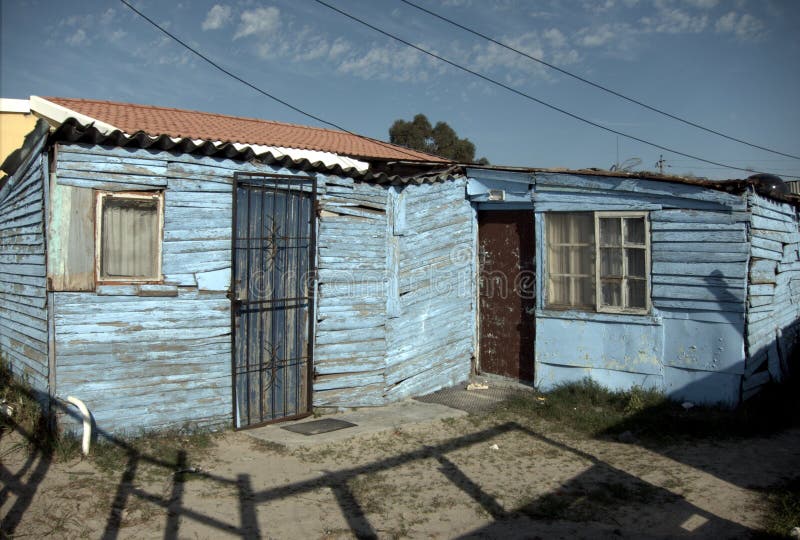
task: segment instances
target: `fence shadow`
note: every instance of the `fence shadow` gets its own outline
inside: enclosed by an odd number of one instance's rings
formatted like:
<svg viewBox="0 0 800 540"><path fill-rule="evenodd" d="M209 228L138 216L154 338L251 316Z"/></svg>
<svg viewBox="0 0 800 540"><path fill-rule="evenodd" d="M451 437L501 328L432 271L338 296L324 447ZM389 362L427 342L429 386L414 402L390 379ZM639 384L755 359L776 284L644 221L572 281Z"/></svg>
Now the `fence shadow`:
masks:
<svg viewBox="0 0 800 540"><path fill-rule="evenodd" d="M236 495L237 513L228 521L199 512L186 505L182 471L186 470L187 456L185 450L177 449L174 459L163 459L139 451L126 441L104 432L98 433L98 439L123 449L127 462L115 491L112 505L106 520L102 538L113 540L119 536L123 526L122 514L135 498L155 505L166 512L164 538L175 539L181 536L180 524L188 520L239 538L262 538L262 533L258 514L259 508L273 502L309 493L324 488L330 489L353 535L360 538L377 538L378 530L351 487L354 480L363 475L389 471L416 461L434 459L438 464L438 472L484 510L494 521L488 526L469 534L479 536L523 536L556 534L559 520L580 521L583 536L611 534L616 526L595 521L592 508L573 504L575 500L596 497L609 497L645 494L652 500L677 504L679 519L662 525L668 533L687 534L683 522L693 516L700 516L709 528L721 527L726 531L745 534L747 529L700 509L670 492L633 476L588 453L548 437L515 422L509 421L472 433L449 439L439 444L425 446L355 467L326 472L320 477L255 491L252 479L247 473L229 477L193 470L192 475L229 487ZM449 458L449 453L475 445L485 444L502 435L516 433L591 462L591 466L582 474L565 482L559 489L515 508L506 508ZM0 524L0 530L12 537L53 461L52 452L37 450L29 455L25 464L15 473L0 464L0 477L4 486L0 494L0 502L12 495L18 498ZM138 486L136 480L143 464L154 465L172 474L171 487L163 493L152 493ZM75 412L62 404L55 404L64 414L76 416ZM579 515L568 515L558 509L575 513ZM33 434L22 432L23 436L32 438Z"/></svg>

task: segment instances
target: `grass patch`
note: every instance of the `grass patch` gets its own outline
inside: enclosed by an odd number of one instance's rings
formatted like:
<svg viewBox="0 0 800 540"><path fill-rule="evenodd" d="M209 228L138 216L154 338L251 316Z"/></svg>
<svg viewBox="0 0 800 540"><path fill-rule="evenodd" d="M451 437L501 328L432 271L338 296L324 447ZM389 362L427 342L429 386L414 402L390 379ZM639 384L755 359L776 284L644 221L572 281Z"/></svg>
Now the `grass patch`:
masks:
<svg viewBox="0 0 800 540"><path fill-rule="evenodd" d="M135 461L147 477L163 477L164 470L173 470L176 480L183 481L189 478L191 473L181 472L196 466L195 461L206 455L215 444L215 435L206 430L189 431L182 429L148 433L144 432L135 437L123 438L113 441L101 441L92 447L90 458L101 471L108 473L117 473L126 469L129 462ZM181 453L185 458L181 461Z"/></svg>
<svg viewBox="0 0 800 540"><path fill-rule="evenodd" d="M365 513L377 513L384 514L391 503L391 497L395 491L394 487L389 482L386 474L372 472L366 474L357 476L349 480L349 488Z"/></svg>
<svg viewBox="0 0 800 540"><path fill-rule="evenodd" d="M747 437L772 434L787 428L799 425L798 416L787 412L800 410L800 389L796 381L769 385L757 396L736 408L720 406L695 406L687 410L678 402L667 399L662 393L637 387L627 391L611 391L592 381L587 379L581 382L562 385L545 394L521 393L504 402L496 411L508 413L524 419L543 419L582 435L593 437L616 437L628 431L638 439L660 442Z"/></svg>
<svg viewBox="0 0 800 540"><path fill-rule="evenodd" d="M763 530L755 537L764 539L773 538L788 538L792 528L800 526L800 477L797 477L776 489L770 490L767 497L767 513L765 517Z"/></svg>
<svg viewBox="0 0 800 540"><path fill-rule="evenodd" d="M80 443L71 436L57 433L53 428L51 421L42 405L36 398L36 394L27 381L14 376L5 357L0 356L0 408L0 437L15 430L23 437L28 451L37 451L56 461L68 461L80 455Z"/></svg>
<svg viewBox="0 0 800 540"><path fill-rule="evenodd" d="M276 442L259 439L251 437L250 446L253 450L266 453L280 455L288 455L289 451L288 447L282 444Z"/></svg>
<svg viewBox="0 0 800 540"><path fill-rule="evenodd" d="M587 379L581 382L562 385L545 394L520 393L507 400L499 406L502 410L522 416L543 419L566 427L573 431L590 436L595 436L613 428L621 422L646 410L662 406L667 403L663 395L655 391L635 388L627 392L612 392L591 380Z"/></svg>

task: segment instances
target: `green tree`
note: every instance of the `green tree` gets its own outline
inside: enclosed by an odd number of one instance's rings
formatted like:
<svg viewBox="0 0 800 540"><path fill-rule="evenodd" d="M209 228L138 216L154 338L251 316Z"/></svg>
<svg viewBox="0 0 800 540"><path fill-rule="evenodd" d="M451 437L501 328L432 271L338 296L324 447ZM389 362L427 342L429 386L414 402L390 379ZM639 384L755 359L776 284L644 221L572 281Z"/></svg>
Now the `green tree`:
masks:
<svg viewBox="0 0 800 540"><path fill-rule="evenodd" d="M409 122L398 118L389 129L390 142L409 148L434 154L461 163L475 163L475 145L466 138L459 138L456 132L445 122L438 122L432 127L430 122L424 114L418 114ZM488 160L484 156L476 162L480 164L489 164Z"/></svg>

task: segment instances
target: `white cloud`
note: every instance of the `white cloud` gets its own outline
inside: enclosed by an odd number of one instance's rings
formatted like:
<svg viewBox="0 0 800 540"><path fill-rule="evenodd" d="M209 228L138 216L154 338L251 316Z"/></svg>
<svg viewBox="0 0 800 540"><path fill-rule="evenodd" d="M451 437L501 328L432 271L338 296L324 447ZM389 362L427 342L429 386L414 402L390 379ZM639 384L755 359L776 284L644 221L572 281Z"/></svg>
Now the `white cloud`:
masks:
<svg viewBox="0 0 800 540"><path fill-rule="evenodd" d="M265 8L258 8L242 12L241 17L241 22L234 36L235 39L252 35L261 35L268 34L275 31L279 27L280 11L277 7L270 6Z"/></svg>
<svg viewBox="0 0 800 540"><path fill-rule="evenodd" d="M711 9L715 7L719 2L719 0L684 0L686 4L699 9Z"/></svg>
<svg viewBox="0 0 800 540"><path fill-rule="evenodd" d="M79 28L70 36L66 40L67 45L76 46L86 43L87 39L86 33L83 28Z"/></svg>
<svg viewBox="0 0 800 540"><path fill-rule="evenodd" d="M392 46L374 46L365 53L351 54L337 66L337 72L366 79L373 79L394 80L399 82L418 81L425 81L429 79L430 75L427 69L427 65L421 52L405 47L399 48Z"/></svg>
<svg viewBox="0 0 800 540"><path fill-rule="evenodd" d="M99 14L90 13L72 15L60 21L54 34L55 38L70 46L78 46L83 47L92 45L98 42L117 43L128 35L124 29L114 27L114 21L117 14L112 7Z"/></svg>
<svg viewBox="0 0 800 540"><path fill-rule="evenodd" d="M719 33L724 33L733 32L735 28L737 18L737 14L734 12L730 12L723 16L718 19L715 25L716 31Z"/></svg>
<svg viewBox="0 0 800 540"><path fill-rule="evenodd" d="M111 24L113 22L115 11L113 8L109 8L100 16L100 24L105 25Z"/></svg>
<svg viewBox="0 0 800 540"><path fill-rule="evenodd" d="M213 30L221 28L231 20L231 9L229 6L222 4L215 4L208 12L202 26L202 30Z"/></svg>
<svg viewBox="0 0 800 540"><path fill-rule="evenodd" d="M127 36L127 32L121 29L115 29L117 30L112 30L108 32L107 37L109 41L115 43L120 41Z"/></svg>
<svg viewBox="0 0 800 540"><path fill-rule="evenodd" d="M581 28L572 37L572 42L581 48L600 49L604 53L617 58L629 60L635 58L637 49L640 30L627 23L620 22L602 24Z"/></svg>
<svg viewBox="0 0 800 540"><path fill-rule="evenodd" d="M256 8L242 13L240 23L236 29L233 39L249 36L253 53L266 60L289 60L295 65L315 64L348 76L368 79L413 82L428 81L433 77L449 72L451 68L439 61L411 48L391 43L368 44L347 36L338 36L327 28L321 28L304 21L302 27L291 13L283 13L274 8ZM420 43L420 47L488 75L515 83L529 80L533 77L548 79L546 68L496 44L484 43L470 47L455 41L446 41L438 46L443 50L437 51L432 43ZM503 37L502 41L534 57L561 65L574 64L580 60L580 55L560 28L553 27L510 37Z"/></svg>
<svg viewBox="0 0 800 540"><path fill-rule="evenodd" d="M644 17L640 19L641 30L645 32L667 33L671 34L688 33L700 33L708 26L708 18L706 15L694 16L678 9L662 9L653 17Z"/></svg>
<svg viewBox="0 0 800 540"><path fill-rule="evenodd" d="M617 25L613 26L607 23L598 26L588 27L579 30L577 34L577 40L580 45L591 48L603 46L607 45L617 38L620 32L628 31L628 27Z"/></svg>
<svg viewBox="0 0 800 540"><path fill-rule="evenodd" d="M547 30L543 33L543 36L549 43L553 48L563 48L566 44L566 38L560 30L556 28L552 28Z"/></svg>
<svg viewBox="0 0 800 540"><path fill-rule="evenodd" d="M599 14L610 10L615 7L615 0L604 0L600 1L596 0L589 0L583 2L583 10L595 14Z"/></svg>
<svg viewBox="0 0 800 540"><path fill-rule="evenodd" d="M352 46L345 40L341 38L337 38L330 47L329 52L329 56L332 60L340 57L345 54L352 49Z"/></svg>
<svg viewBox="0 0 800 540"><path fill-rule="evenodd" d="M738 13L732 11L720 17L716 22L715 27L716 32L726 34L732 34L738 39L744 41L753 41L762 38L764 34L765 26L762 21L748 14L739 15Z"/></svg>

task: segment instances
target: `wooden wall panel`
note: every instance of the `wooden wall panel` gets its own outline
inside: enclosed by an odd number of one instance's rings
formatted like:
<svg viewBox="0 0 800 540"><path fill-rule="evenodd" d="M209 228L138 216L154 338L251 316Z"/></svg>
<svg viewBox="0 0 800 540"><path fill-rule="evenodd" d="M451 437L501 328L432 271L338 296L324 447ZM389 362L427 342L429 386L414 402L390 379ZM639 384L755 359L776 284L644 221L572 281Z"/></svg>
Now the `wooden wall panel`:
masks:
<svg viewBox="0 0 800 540"><path fill-rule="evenodd" d="M44 219L45 211L45 185L48 169L48 159L41 151L44 143L43 139L27 162L8 180L0 200L0 352L10 363L12 372L28 381L41 400L46 401L49 391L49 366L48 362L49 344L46 286Z"/></svg>
<svg viewBox="0 0 800 540"><path fill-rule="evenodd" d="M748 356L744 386L744 398L752 396L767 382L781 380L788 370L789 359L800 341L800 239L798 232L800 225L796 208L789 204L771 200L752 192L748 197L752 215L750 234L752 248L747 299L747 334Z"/></svg>

